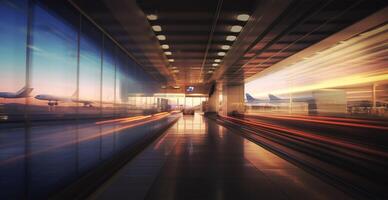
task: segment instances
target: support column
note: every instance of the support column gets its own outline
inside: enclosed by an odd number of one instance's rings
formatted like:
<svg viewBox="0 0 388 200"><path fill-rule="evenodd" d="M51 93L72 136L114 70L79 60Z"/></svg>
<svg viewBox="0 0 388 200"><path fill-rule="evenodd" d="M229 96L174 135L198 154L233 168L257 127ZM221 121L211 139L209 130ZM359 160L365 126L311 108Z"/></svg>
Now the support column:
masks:
<svg viewBox="0 0 388 200"><path fill-rule="evenodd" d="M226 85L224 88L223 93L225 105L223 111L224 114L229 115L236 113L243 113L245 112L244 95L244 84L239 84L241 85Z"/></svg>
<svg viewBox="0 0 388 200"><path fill-rule="evenodd" d="M212 112L216 113L220 115L229 115L233 113L244 113L245 111L244 96L244 84L236 85L228 85L224 83L218 82L216 85L215 90L211 96L209 97L208 104L208 108L207 112Z"/></svg>
<svg viewBox="0 0 388 200"><path fill-rule="evenodd" d="M207 112L219 113L218 112L219 108L220 98L219 99L220 94L219 87L220 87L218 83L217 83L214 89L214 91L208 99L208 103Z"/></svg>
<svg viewBox="0 0 388 200"><path fill-rule="evenodd" d="M374 111L376 108L376 85L377 84L373 83L372 88L372 105Z"/></svg>

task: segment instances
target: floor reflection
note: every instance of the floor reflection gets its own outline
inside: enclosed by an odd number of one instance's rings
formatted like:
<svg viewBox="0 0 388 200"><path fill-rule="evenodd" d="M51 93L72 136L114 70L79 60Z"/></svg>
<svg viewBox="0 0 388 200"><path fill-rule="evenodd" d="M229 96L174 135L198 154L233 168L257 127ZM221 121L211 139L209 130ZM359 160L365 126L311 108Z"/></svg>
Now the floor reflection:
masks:
<svg viewBox="0 0 388 200"><path fill-rule="evenodd" d="M207 120L200 115L184 116L160 138L119 172L93 195L93 199L122 199L130 196L134 199L256 199L299 199L303 198L312 199L347 199L348 197L333 187L328 185L268 151L211 120Z"/></svg>
<svg viewBox="0 0 388 200"><path fill-rule="evenodd" d="M0 127L0 199L23 199L27 198L40 199L46 199L52 194L66 186L94 168L103 162L107 161L114 155L125 149L129 148L135 143L155 133L157 129L166 124L171 122L177 117L166 113L163 114L151 116L146 119L131 120L124 118L118 121L110 121L106 123L99 123L101 120L84 122L64 122L61 124L49 124L49 123L16 128L12 128Z"/></svg>

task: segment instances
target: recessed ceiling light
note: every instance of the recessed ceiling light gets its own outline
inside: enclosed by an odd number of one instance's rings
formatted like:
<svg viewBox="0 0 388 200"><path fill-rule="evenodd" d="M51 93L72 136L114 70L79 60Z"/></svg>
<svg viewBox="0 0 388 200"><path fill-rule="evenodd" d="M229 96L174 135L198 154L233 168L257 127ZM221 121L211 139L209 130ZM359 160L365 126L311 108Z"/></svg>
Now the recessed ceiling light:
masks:
<svg viewBox="0 0 388 200"><path fill-rule="evenodd" d="M162 29L160 25L156 25L152 26L152 28L155 32L159 32L163 30Z"/></svg>
<svg viewBox="0 0 388 200"><path fill-rule="evenodd" d="M174 70L171 72L176 73L180 72L178 71L180 70Z"/></svg>
<svg viewBox="0 0 388 200"><path fill-rule="evenodd" d="M147 14L147 19L153 21L158 19L158 16L154 14L149 14L148 16Z"/></svg>
<svg viewBox="0 0 388 200"><path fill-rule="evenodd" d="M168 51L167 52L166 50L165 55L172 55L172 52Z"/></svg>
<svg viewBox="0 0 388 200"><path fill-rule="evenodd" d="M158 40L166 40L166 36L164 35L157 35Z"/></svg>
<svg viewBox="0 0 388 200"><path fill-rule="evenodd" d="M221 62L221 59L215 59L214 62Z"/></svg>
<svg viewBox="0 0 388 200"><path fill-rule="evenodd" d="M161 47L163 48L161 49L169 49L169 45L165 44L164 43Z"/></svg>
<svg viewBox="0 0 388 200"><path fill-rule="evenodd" d="M237 20L242 21L248 21L248 20L250 16L247 14L240 14L237 16Z"/></svg>
<svg viewBox="0 0 388 200"><path fill-rule="evenodd" d="M222 44L221 49L226 50L230 49L230 46L228 45L223 45Z"/></svg>
<svg viewBox="0 0 388 200"><path fill-rule="evenodd" d="M235 26L232 26L230 30L231 32L235 32L236 33L241 31L242 30L242 26L237 25L233 25Z"/></svg>
<svg viewBox="0 0 388 200"><path fill-rule="evenodd" d="M216 63L213 63L212 66L218 66L220 64Z"/></svg>
<svg viewBox="0 0 388 200"><path fill-rule="evenodd" d="M217 55L220 56L225 56L226 53L224 52L218 52Z"/></svg>
<svg viewBox="0 0 388 200"><path fill-rule="evenodd" d="M230 35L229 34L226 38L227 41L232 41L236 40L236 36Z"/></svg>
<svg viewBox="0 0 388 200"><path fill-rule="evenodd" d="M168 59L169 62L174 62L174 59Z"/></svg>

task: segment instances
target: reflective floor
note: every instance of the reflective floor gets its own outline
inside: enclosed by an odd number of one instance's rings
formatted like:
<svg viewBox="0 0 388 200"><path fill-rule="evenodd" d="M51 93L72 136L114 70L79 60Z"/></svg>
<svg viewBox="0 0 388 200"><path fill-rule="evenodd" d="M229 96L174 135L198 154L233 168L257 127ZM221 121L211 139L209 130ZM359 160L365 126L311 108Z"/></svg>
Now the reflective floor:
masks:
<svg viewBox="0 0 388 200"><path fill-rule="evenodd" d="M205 119L199 115L193 116L184 116L162 136L119 171L89 198L94 199L303 199L350 199L345 194L268 151L221 126L210 120Z"/></svg>

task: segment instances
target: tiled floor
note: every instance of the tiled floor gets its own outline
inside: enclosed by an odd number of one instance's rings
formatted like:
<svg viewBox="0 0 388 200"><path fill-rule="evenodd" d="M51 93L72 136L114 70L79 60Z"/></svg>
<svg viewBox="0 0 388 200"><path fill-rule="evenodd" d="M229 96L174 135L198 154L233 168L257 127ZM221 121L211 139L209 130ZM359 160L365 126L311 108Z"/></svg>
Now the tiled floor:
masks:
<svg viewBox="0 0 388 200"><path fill-rule="evenodd" d="M346 195L300 169L246 139L211 121L207 120L198 115L193 116L184 116L160 138L151 145L123 168L92 195L89 199L228 199L350 199Z"/></svg>

